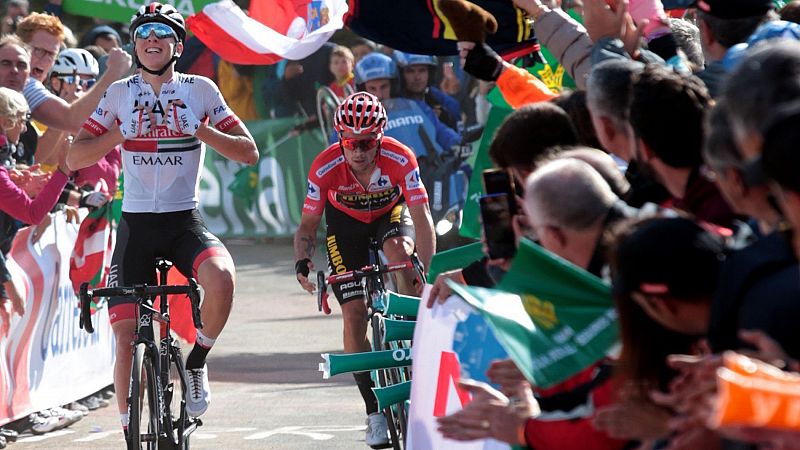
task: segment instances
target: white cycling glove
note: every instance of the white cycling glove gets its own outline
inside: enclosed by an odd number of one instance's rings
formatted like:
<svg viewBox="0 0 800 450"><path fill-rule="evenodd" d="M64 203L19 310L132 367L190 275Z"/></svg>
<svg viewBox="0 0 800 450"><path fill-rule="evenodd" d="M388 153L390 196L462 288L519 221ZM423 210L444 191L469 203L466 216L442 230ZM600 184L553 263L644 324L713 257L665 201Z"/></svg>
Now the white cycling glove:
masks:
<svg viewBox="0 0 800 450"><path fill-rule="evenodd" d="M79 206L83 207L87 207L98 208L104 205L108 202L109 198L105 193L98 191L92 191L90 192L85 192L82 196L79 202Z"/></svg>
<svg viewBox="0 0 800 450"><path fill-rule="evenodd" d="M165 120L167 128L183 135L194 135L200 126L201 122L187 105L181 101L171 101L166 113Z"/></svg>
<svg viewBox="0 0 800 450"><path fill-rule="evenodd" d="M153 125L152 120L152 113L142 107L138 107L132 111L128 120L121 123L120 128L121 133L126 140L140 137L146 135L150 132Z"/></svg>

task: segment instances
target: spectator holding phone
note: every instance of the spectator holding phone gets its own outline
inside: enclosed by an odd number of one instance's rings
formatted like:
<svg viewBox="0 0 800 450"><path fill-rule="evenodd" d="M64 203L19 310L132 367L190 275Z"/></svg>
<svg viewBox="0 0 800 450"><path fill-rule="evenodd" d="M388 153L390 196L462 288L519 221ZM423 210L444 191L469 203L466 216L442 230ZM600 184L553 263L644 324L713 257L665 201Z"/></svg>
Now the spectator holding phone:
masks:
<svg viewBox="0 0 800 450"><path fill-rule="evenodd" d="M527 178L525 186L524 208L530 225L544 248L599 277L608 262L603 235L622 219L635 216L638 212L623 203L600 174L588 163L577 158L558 158L544 162ZM611 364L607 359L596 362L566 381L546 390L534 389L539 411L536 417L520 417L510 413L515 408L505 399L507 414L489 415L489 430L520 429L520 433L491 435L514 444L524 444L537 449L622 449L627 443L593 427L592 420L596 411L612 403L615 396L615 389L611 382ZM511 361L493 363L488 374L492 381L500 384L504 394L511 394L518 382L527 383ZM460 413L440 421L446 436L458 439L469 434L467 425L458 426L458 414L471 414L471 409L486 406L477 405L465 408L466 413ZM497 405L503 402L502 397L489 395L487 390L475 388L481 394L477 402L490 401ZM650 412L629 404L627 409L641 416ZM492 422L502 417L502 421L511 421L512 425ZM610 158L605 161L614 169ZM487 238L490 251L493 242Z"/></svg>
<svg viewBox="0 0 800 450"><path fill-rule="evenodd" d="M521 191L525 178L534 170L536 160L546 154L551 148L561 146L572 146L577 144L577 133L566 112L557 106L546 102L525 105L509 114L497 130L489 148L489 156L497 167L506 171L510 178L512 186L519 186ZM428 307L432 307L437 298L441 303L450 296L450 290L447 286L446 279L453 279L458 282L476 286L491 287L495 285L503 271L496 268L510 265L510 260L490 261L487 257L467 265L464 269L442 273L435 282L429 298ZM511 200L519 204L522 193L515 190L515 195ZM523 225L520 217L514 216L513 222L518 228Z"/></svg>

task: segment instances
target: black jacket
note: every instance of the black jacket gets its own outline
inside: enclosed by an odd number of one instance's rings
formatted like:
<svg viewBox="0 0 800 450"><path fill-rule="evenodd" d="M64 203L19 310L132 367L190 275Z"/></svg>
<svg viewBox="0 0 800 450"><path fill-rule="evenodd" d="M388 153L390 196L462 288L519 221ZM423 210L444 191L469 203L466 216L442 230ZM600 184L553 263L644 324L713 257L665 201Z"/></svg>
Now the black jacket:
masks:
<svg viewBox="0 0 800 450"><path fill-rule="evenodd" d="M721 269L719 286L712 304L708 338L712 349L715 353L727 350L735 350L745 347L736 334L739 330L750 329L762 330L778 342L791 357L800 359L800 341L797 337L798 324L800 324L800 267L792 251L791 242L782 232L774 232L751 245L730 254Z"/></svg>

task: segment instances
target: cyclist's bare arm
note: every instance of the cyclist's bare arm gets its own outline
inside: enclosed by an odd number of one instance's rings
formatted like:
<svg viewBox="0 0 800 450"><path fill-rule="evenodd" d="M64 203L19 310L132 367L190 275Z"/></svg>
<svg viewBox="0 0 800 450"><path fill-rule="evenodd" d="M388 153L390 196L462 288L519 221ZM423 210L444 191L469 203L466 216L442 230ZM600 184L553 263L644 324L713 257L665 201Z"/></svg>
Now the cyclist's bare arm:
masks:
<svg viewBox="0 0 800 450"><path fill-rule="evenodd" d="M74 140L67 152L66 162L70 170L78 170L93 165L102 158L116 146L122 143L124 139L118 127L114 127L107 132L97 137L84 129L80 130Z"/></svg>
<svg viewBox="0 0 800 450"><path fill-rule="evenodd" d="M305 259L313 259L316 247L316 237L317 231L321 222L322 216L302 213L300 224L294 236L294 245L295 261L299 261ZM313 293L316 287L309 279L301 274L297 274L297 279L306 291ZM314 270L313 261L309 263L309 270Z"/></svg>
<svg viewBox="0 0 800 450"><path fill-rule="evenodd" d="M124 76L130 70L132 59L122 48L115 48L110 51L107 65L108 69L97 81L93 88L89 90L86 94L70 104L58 97L47 100L39 107L34 110L32 114L33 118L50 127L61 130L72 132L79 129L95 109L106 91L111 84Z"/></svg>
<svg viewBox="0 0 800 450"><path fill-rule="evenodd" d="M246 127L241 122L228 131L224 132L217 130L216 128L201 124L194 135L208 145L214 148L220 154L231 160L249 165L255 165L259 157L259 153L253 138Z"/></svg>
<svg viewBox="0 0 800 450"><path fill-rule="evenodd" d="M413 205L408 207L409 212L414 225L416 238L416 249L420 260L426 268L429 267L432 256L435 252L436 244L436 238L431 214L428 203Z"/></svg>

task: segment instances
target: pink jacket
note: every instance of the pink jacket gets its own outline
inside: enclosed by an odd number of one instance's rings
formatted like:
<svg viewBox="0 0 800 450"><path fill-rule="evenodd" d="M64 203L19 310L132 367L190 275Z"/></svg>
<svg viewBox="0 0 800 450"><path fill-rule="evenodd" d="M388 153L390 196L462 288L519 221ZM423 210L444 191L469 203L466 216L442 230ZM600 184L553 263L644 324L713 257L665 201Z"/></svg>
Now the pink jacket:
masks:
<svg viewBox="0 0 800 450"><path fill-rule="evenodd" d="M16 219L28 224L39 224L47 213L55 206L62 191L68 180L67 176L60 171L55 171L50 179L36 198L32 199L10 179L8 170L4 167L0 167L0 211L4 212Z"/></svg>

